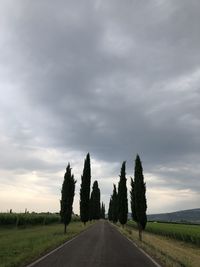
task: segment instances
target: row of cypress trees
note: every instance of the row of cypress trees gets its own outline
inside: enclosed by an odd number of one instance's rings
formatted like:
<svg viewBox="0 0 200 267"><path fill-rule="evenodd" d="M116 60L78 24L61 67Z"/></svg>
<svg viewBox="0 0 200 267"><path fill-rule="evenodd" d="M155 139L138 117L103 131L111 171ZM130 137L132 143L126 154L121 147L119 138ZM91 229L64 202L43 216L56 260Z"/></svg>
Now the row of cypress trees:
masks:
<svg viewBox="0 0 200 267"><path fill-rule="evenodd" d="M125 160L122 164L119 183L118 184L118 193L115 183L113 186L113 193L111 196L109 204L108 216L109 220L115 222L113 223L117 223L119 221L123 227L125 223L126 225L128 213L128 200L127 196L126 175L126 164Z"/></svg>
<svg viewBox="0 0 200 267"><path fill-rule="evenodd" d="M91 171L90 160L90 154L88 153L84 162L83 173L81 177L80 200L80 215L81 221L85 224L88 220L99 219L103 216L105 217L105 207L103 202L101 206L100 199L100 190L98 186L98 182L96 181L94 182L91 194L90 196ZM73 175L71 173L71 169L70 164L67 165L65 176L64 174L64 179L61 192L60 211L61 221L64 225L64 233L66 233L67 225L70 223L72 215L72 210L75 190L75 186L76 182Z"/></svg>
<svg viewBox="0 0 200 267"><path fill-rule="evenodd" d="M80 216L81 220L85 225L88 220L96 220L101 218L105 218L105 206L103 201L101 205L100 198L100 190L98 186L98 182L94 180L92 191L90 196L91 173L90 154L88 153L85 159L84 164L83 173L81 177L80 200ZM66 229L71 220L73 203L75 190L75 186L76 182L73 175L71 173L71 169L70 164L67 165L65 176L64 174L64 179L61 192L61 199L60 204L61 208L60 213L61 217L61 221L64 225L64 233L66 233Z"/></svg>
<svg viewBox="0 0 200 267"><path fill-rule="evenodd" d="M144 182L143 170L141 161L139 155L136 156L135 165L134 178L135 179L131 178L131 189L130 193L131 199L131 204L132 218L137 224L139 232L139 239L142 240L142 230L144 230L147 222L146 209L147 209L146 196L146 186ZM123 162L122 164L119 183L118 184L118 193L115 184L113 188L113 193L111 196L109 204L108 217L109 220L115 223L119 220L123 227L126 224L128 216L128 205L126 180L126 162Z"/></svg>
<svg viewBox="0 0 200 267"><path fill-rule="evenodd" d="M104 217L105 219L105 206L104 204L100 202L101 196L100 190L97 181L94 181L91 194L90 193L91 175L91 171L90 154L88 153L87 155L84 163L83 174L81 178L80 199L80 215L81 221L85 224L90 220L97 220Z"/></svg>
<svg viewBox="0 0 200 267"><path fill-rule="evenodd" d="M80 199L80 216L81 220L85 225L88 220L96 220L101 218L105 218L105 207L104 203L100 204L100 190L98 186L98 182L94 180L92 191L90 196L91 171L90 160L90 154L88 153L84 162L83 174L81 178ZM146 213L147 206L146 201L146 186L144 182L143 171L141 161L138 154L135 161L135 166L134 181L131 177L131 189L130 193L131 197L131 206L132 216L133 220L137 222L139 233L139 237L141 241L142 238L142 232L145 228L147 220ZM110 199L108 214L108 218L115 223L119 220L123 227L127 223L128 209L128 200L127 196L126 175L126 163L125 160L122 164L120 175L120 179L118 185L118 192L115 184L114 186L113 193ZM64 232L66 233L67 226L71 220L74 195L76 182L73 175L71 173L71 168L69 163L64 176L64 181L62 186L61 195L61 199L60 203L61 207L60 213L61 217L61 220L64 224Z"/></svg>
<svg viewBox="0 0 200 267"><path fill-rule="evenodd" d="M82 173L81 179L80 198L80 216L81 220L85 225L88 220L89 222L90 217L90 193L91 175L90 156L90 154L88 153L84 162L83 175Z"/></svg>

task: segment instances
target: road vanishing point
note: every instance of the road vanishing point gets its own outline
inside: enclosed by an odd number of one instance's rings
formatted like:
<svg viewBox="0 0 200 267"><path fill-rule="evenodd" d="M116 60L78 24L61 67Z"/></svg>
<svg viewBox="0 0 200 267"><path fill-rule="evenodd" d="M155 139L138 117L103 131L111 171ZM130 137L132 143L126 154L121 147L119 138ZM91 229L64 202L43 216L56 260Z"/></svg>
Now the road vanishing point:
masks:
<svg viewBox="0 0 200 267"><path fill-rule="evenodd" d="M101 219L100 221L91 226L90 228L80 234L72 240L67 242L62 246L50 253L33 263L26 267L94 267L154 267L159 265L152 261L151 258L146 255L140 250L130 241L125 237L113 226L109 223Z"/></svg>

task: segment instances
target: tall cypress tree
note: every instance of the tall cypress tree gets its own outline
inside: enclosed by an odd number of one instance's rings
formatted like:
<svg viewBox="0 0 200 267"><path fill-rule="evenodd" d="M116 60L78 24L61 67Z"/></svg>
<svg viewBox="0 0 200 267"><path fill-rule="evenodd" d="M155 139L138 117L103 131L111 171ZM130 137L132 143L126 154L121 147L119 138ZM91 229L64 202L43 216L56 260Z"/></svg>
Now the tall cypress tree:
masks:
<svg viewBox="0 0 200 267"><path fill-rule="evenodd" d="M115 183L113 186L114 186L113 190L112 199L112 221L115 223L117 223L118 219L118 210L119 212L118 203L118 196L116 188L116 187Z"/></svg>
<svg viewBox="0 0 200 267"><path fill-rule="evenodd" d="M67 165L65 176L64 174L64 179L61 192L61 202L60 200L61 208L60 212L61 218L61 220L64 224L64 233L66 233L66 229L71 220L72 210L74 196L75 188L75 184L76 182L73 175L71 175L71 171L70 164Z"/></svg>
<svg viewBox="0 0 200 267"><path fill-rule="evenodd" d="M135 221L137 221L135 206L135 198L134 185L134 181L132 177L131 178L131 188L130 192L131 202L132 219Z"/></svg>
<svg viewBox="0 0 200 267"><path fill-rule="evenodd" d="M103 216L103 202L101 204L100 213L100 217L102 220Z"/></svg>
<svg viewBox="0 0 200 267"><path fill-rule="evenodd" d="M112 197L111 195L109 203L108 216L109 221L112 221L113 220L112 207Z"/></svg>
<svg viewBox="0 0 200 267"><path fill-rule="evenodd" d="M84 165L83 174L81 178L80 198L80 214L81 220L84 224L89 220L90 204L90 191L91 175L90 158L90 154L88 153L85 160Z"/></svg>
<svg viewBox="0 0 200 267"><path fill-rule="evenodd" d="M125 160L122 164L120 176L120 180L118 186L118 215L119 221L124 227L124 223L125 225L127 221L128 209L127 191L126 180L126 163Z"/></svg>
<svg viewBox="0 0 200 267"><path fill-rule="evenodd" d="M135 213L134 218L137 223L139 232L139 239L142 240L142 230L144 230L147 222L146 209L147 209L146 196L146 186L144 182L143 171L142 164L139 155L136 156L135 165L135 172L134 181L132 189L134 193L134 197L133 200L135 204L133 204L133 212Z"/></svg>
<svg viewBox="0 0 200 267"><path fill-rule="evenodd" d="M90 218L96 220L100 219L101 204L100 203L100 190L98 186L98 182L96 180L93 185L93 187L90 200Z"/></svg>
<svg viewBox="0 0 200 267"><path fill-rule="evenodd" d="M105 206L103 202L102 201L101 208L101 219L105 219Z"/></svg>
<svg viewBox="0 0 200 267"><path fill-rule="evenodd" d="M92 207L92 199L90 196L89 205L89 220L92 221L93 220Z"/></svg>

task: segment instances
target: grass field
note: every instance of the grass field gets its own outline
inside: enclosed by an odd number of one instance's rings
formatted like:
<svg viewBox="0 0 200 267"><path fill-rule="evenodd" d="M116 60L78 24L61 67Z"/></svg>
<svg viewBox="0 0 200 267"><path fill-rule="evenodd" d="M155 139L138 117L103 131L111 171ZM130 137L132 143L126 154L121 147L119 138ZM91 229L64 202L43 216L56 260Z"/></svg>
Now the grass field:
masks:
<svg viewBox="0 0 200 267"><path fill-rule="evenodd" d="M138 232L136 229L125 226L124 229L118 226L117 228L126 236L130 239L136 244L150 255L159 263L164 267L200 267L200 250L198 246L188 243L181 241L176 240L168 237L150 233L146 232L143 233L143 240L141 243L138 238Z"/></svg>
<svg viewBox="0 0 200 267"><path fill-rule="evenodd" d="M66 236L63 233L64 228L62 224L56 224L40 226L36 226L28 227L24 229L14 228L9 228L11 229L0 227L0 267L10 267L23 266L37 258L41 255L68 240L72 238L91 225L92 224L88 223L85 228L81 222L72 222L68 227Z"/></svg>
<svg viewBox="0 0 200 267"><path fill-rule="evenodd" d="M191 243L200 246L200 225L188 225L184 224L166 223L160 223L148 222L145 231L148 232L172 238L178 240ZM136 228L136 226L135 222L129 220L128 225L133 227Z"/></svg>

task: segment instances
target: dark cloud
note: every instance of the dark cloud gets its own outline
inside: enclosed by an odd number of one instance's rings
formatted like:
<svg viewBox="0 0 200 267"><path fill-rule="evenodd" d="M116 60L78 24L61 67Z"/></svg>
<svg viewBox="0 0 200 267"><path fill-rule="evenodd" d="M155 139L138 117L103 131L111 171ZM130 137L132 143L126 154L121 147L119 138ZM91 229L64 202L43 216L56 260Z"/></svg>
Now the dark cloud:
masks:
<svg viewBox="0 0 200 267"><path fill-rule="evenodd" d="M42 1L21 1L16 4L12 1L4 1L2 14L3 32L1 39L2 63L0 67L4 73L0 80L6 93L1 112L3 119L1 126L4 135L23 148L19 155L27 159L18 161L19 166L23 164L27 169L59 169L61 165L51 165L38 158L30 158L30 150L26 149L31 143L33 147L50 147L59 151L75 151L83 153L90 151L94 159L113 163L128 160L128 173L133 172L134 158L137 152L141 155L146 172L162 176L167 186L174 180L172 187L182 189L188 188L196 190L195 184L198 180L199 172L192 172L196 165L193 160L199 158L200 144L198 136L200 128L199 115L199 102L200 61L199 48L200 43L199 28L199 1L141 1L87 1L81 4L74 1L60 1L56 2ZM17 167L16 158L8 156L2 162L3 168ZM172 174L168 168L179 166L177 171ZM186 174L183 165L189 166ZM166 166L165 172L161 169Z"/></svg>

